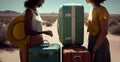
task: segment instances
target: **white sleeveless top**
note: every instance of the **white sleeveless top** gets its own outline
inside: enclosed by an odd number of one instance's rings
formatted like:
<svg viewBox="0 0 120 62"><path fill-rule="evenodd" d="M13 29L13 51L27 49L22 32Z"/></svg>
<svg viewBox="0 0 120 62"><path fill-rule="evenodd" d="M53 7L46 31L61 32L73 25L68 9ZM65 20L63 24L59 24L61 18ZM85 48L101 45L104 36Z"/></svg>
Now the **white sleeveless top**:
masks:
<svg viewBox="0 0 120 62"><path fill-rule="evenodd" d="M33 11L32 23L32 28L33 30L38 32L42 31L42 19L39 14L37 16Z"/></svg>

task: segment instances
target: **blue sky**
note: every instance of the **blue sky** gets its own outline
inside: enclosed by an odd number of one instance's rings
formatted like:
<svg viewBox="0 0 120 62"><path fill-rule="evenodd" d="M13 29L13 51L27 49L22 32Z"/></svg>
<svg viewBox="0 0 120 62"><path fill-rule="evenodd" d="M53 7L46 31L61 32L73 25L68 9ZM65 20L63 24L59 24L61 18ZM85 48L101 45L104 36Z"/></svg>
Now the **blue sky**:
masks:
<svg viewBox="0 0 120 62"><path fill-rule="evenodd" d="M80 4L84 5L84 12L87 12L87 14L92 6L90 5L92 4L88 4L87 5L86 0L45 0L45 2L41 8L38 8L38 11L41 13L50 13L55 12L53 13L58 13L59 11L60 6L67 3L71 3ZM16 12L21 12L21 13L25 10L24 5L24 0L0 0L0 11L9 10L18 11ZM103 5L108 9L109 13L116 14L120 14L120 0L108 0L104 2L105 3L101 5Z"/></svg>

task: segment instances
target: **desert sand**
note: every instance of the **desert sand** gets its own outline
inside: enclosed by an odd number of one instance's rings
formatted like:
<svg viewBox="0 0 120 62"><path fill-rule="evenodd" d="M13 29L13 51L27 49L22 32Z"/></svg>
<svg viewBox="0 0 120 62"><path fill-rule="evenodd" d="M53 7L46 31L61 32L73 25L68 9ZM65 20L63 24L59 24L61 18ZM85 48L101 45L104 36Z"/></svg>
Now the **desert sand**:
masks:
<svg viewBox="0 0 120 62"><path fill-rule="evenodd" d="M111 62L120 62L120 35L115 35L108 33L107 37L108 37L110 43L111 57ZM0 49L0 62L20 62L19 55L19 49L8 50L6 49ZM43 35L44 37L44 39L49 41L49 43L56 43L61 45L62 48L62 44L60 43L57 31L57 20L51 27L47 27L43 26L43 30L52 30L53 34L53 37L47 36L48 35ZM87 46L88 41L87 43L88 35L88 34L86 30L86 27L84 27L84 42L83 46L84 46L88 47Z"/></svg>

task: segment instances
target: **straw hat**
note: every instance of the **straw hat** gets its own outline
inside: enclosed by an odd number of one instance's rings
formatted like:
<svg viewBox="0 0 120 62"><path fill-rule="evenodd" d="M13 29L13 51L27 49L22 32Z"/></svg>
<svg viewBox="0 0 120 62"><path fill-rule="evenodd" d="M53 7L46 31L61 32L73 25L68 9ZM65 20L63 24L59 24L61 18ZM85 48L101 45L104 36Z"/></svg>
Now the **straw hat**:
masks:
<svg viewBox="0 0 120 62"><path fill-rule="evenodd" d="M15 17L10 23L7 30L7 38L8 40L13 46L21 48L25 46L27 46L25 45L29 42L30 36L26 36L24 32L24 16L22 15L18 15L20 16Z"/></svg>

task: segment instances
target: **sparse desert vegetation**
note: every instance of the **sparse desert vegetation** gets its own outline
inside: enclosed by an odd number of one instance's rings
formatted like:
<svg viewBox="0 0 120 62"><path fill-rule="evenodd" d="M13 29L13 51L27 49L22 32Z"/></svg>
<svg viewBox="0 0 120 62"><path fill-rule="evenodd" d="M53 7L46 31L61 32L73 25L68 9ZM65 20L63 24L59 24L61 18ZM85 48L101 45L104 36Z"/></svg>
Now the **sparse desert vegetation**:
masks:
<svg viewBox="0 0 120 62"><path fill-rule="evenodd" d="M48 26L46 27L51 26L52 26L52 25L58 18L58 14L54 13L49 13L51 14L40 14L44 22L41 24Z"/></svg>
<svg viewBox="0 0 120 62"><path fill-rule="evenodd" d="M120 34L120 15L111 15L108 25L109 27L108 31L109 29L110 33L115 34Z"/></svg>
<svg viewBox="0 0 120 62"><path fill-rule="evenodd" d="M16 16L20 14L20 13L13 12L11 13L10 11L6 11L4 12L0 12L0 44L2 44L6 43L7 39L6 38L6 33L8 24L11 22L11 18L12 19ZM109 24L108 22L109 29L108 29L110 33L115 34L120 34L120 14L115 15L117 14L112 14L110 15ZM41 14L40 14L43 20L43 23L42 24L46 26L47 27L48 27L52 26L57 19L58 19L59 15L56 13L43 13ZM87 19L88 15L86 12L85 15L84 19Z"/></svg>

